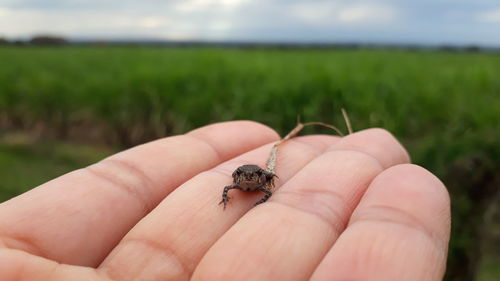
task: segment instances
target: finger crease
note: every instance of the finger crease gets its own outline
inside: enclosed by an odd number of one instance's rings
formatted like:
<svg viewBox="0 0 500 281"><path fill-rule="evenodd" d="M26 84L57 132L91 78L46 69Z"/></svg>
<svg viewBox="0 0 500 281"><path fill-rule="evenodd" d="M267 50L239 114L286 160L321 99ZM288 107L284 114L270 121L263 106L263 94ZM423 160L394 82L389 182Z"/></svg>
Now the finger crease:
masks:
<svg viewBox="0 0 500 281"><path fill-rule="evenodd" d="M48 272L46 276L47 277L43 279L45 280L54 280L57 278L54 278L59 269L61 264L59 262L53 261L56 263L52 264L52 267Z"/></svg>
<svg viewBox="0 0 500 281"><path fill-rule="evenodd" d="M95 176L120 188L120 190L124 191L140 203L145 213L147 213L154 208L154 204L149 197L149 191L153 189L155 185L149 177L140 169L134 165L126 161L118 159L109 158L104 160L85 169ZM133 180L128 179L122 176L122 174L131 175Z"/></svg>
<svg viewBox="0 0 500 281"><path fill-rule="evenodd" d="M14 235L4 235L0 234L0 244L3 244L6 248L15 250L19 250L24 251L37 256L46 258L49 256L46 256L39 246L31 239L27 237L17 237Z"/></svg>
<svg viewBox="0 0 500 281"><path fill-rule="evenodd" d="M343 198L336 192L332 190L315 189L299 190L281 189L274 200L268 203L277 203L314 216L318 218L328 225L332 226L335 232L339 235L345 228L348 221L347 204Z"/></svg>
<svg viewBox="0 0 500 281"><path fill-rule="evenodd" d="M184 136L188 137L194 140L202 143L206 145L214 154L216 158L216 163L219 163L225 160L226 157L224 157L217 147L206 138L201 137L203 136L198 136L191 134L185 134Z"/></svg>
<svg viewBox="0 0 500 281"><path fill-rule="evenodd" d="M160 252L163 256L168 258L170 264L174 264L179 267L174 270L182 273L177 276L176 280L189 280L191 273L194 271L194 263L187 263L182 259L181 259L179 254L173 248L166 245L161 244L149 239L132 238L127 240L126 239L127 243L137 243L142 244L146 247L158 252ZM193 266L188 266L188 264L193 265ZM181 276L184 278L179 278Z"/></svg>
<svg viewBox="0 0 500 281"><path fill-rule="evenodd" d="M447 243L441 239L437 233L426 226L424 222L414 215L402 209L386 205L372 205L360 213L353 216L349 222L349 227L364 222L379 222L399 225L419 232L429 238L438 249L445 251L447 247Z"/></svg>

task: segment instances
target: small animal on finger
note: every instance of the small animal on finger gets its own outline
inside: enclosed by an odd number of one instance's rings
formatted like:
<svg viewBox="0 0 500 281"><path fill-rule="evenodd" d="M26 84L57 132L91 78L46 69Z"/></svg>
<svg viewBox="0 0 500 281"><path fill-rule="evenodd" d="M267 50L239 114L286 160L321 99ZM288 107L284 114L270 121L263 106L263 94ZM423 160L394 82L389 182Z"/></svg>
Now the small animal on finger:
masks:
<svg viewBox="0 0 500 281"><path fill-rule="evenodd" d="M232 174L233 184L225 187L222 194L222 199L219 204L224 204L224 209L225 209L230 199L228 195L229 190L233 189L237 189L248 192L255 191L260 191L265 194L262 199L255 203L256 206L267 201L272 195L272 188L274 185L274 177L277 177L277 175L270 171L262 169L262 168L256 165L242 165L235 170Z"/></svg>
<svg viewBox="0 0 500 281"><path fill-rule="evenodd" d="M233 184L225 187L222 194L222 199L219 204L223 204L225 209L230 199L228 195L229 190L233 189L237 189L248 192L251 191L260 191L265 194L262 199L255 203L256 206L267 201L273 194L272 190L274 186L274 178L278 177L274 172L276 167L278 148L285 142L296 136L305 126L318 125L332 129L340 136L344 135L338 128L330 124L319 122L313 122L301 123L298 118L297 124L287 135L273 145L268 159L266 163L266 169L263 169L257 165L243 165L237 168L232 174ZM342 111L349 135L353 132L347 113L343 108Z"/></svg>

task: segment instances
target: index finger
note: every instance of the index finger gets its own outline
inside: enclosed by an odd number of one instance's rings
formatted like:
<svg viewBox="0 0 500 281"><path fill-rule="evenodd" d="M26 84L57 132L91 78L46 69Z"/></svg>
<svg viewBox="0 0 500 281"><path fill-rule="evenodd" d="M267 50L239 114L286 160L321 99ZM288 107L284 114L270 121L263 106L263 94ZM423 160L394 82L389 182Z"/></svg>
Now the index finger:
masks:
<svg viewBox="0 0 500 281"><path fill-rule="evenodd" d="M258 123L245 121L237 121L211 125L193 131L185 135L166 138L142 145L112 156L94 165L70 173L40 186L0 205L0 246L19 249L63 263L91 266L98 265L131 227L144 216L175 188L188 179L200 172L211 168L228 159L279 138L273 130Z"/></svg>

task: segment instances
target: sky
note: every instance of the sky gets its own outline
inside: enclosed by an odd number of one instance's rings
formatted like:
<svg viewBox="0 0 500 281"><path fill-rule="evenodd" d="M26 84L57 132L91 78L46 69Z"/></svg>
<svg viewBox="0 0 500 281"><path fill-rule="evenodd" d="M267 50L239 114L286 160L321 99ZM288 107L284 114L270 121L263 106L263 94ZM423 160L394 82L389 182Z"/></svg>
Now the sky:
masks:
<svg viewBox="0 0 500 281"><path fill-rule="evenodd" d="M59 35L72 39L123 39L140 40L145 39L168 40L234 41L285 42L420 44L429 45L475 45L500 47L500 0L301 0L112 0L0 0L0 37L15 38L25 38L41 34Z"/></svg>

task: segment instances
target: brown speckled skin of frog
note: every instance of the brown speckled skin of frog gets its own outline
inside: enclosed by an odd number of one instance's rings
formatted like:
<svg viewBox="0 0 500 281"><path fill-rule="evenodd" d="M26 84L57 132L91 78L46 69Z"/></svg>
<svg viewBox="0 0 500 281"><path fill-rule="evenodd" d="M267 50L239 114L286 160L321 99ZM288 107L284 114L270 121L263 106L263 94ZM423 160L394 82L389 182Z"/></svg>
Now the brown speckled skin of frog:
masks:
<svg viewBox="0 0 500 281"><path fill-rule="evenodd" d="M244 191L260 191L266 193L262 199L255 203L256 206L267 201L272 195L271 187L275 186L274 185L274 177L278 177L273 173L263 169L256 165L242 165L235 170L232 175L233 179L233 184L225 187L223 191L222 198L219 204L224 204L224 209L225 209L230 198L227 194L232 189L238 189Z"/></svg>

